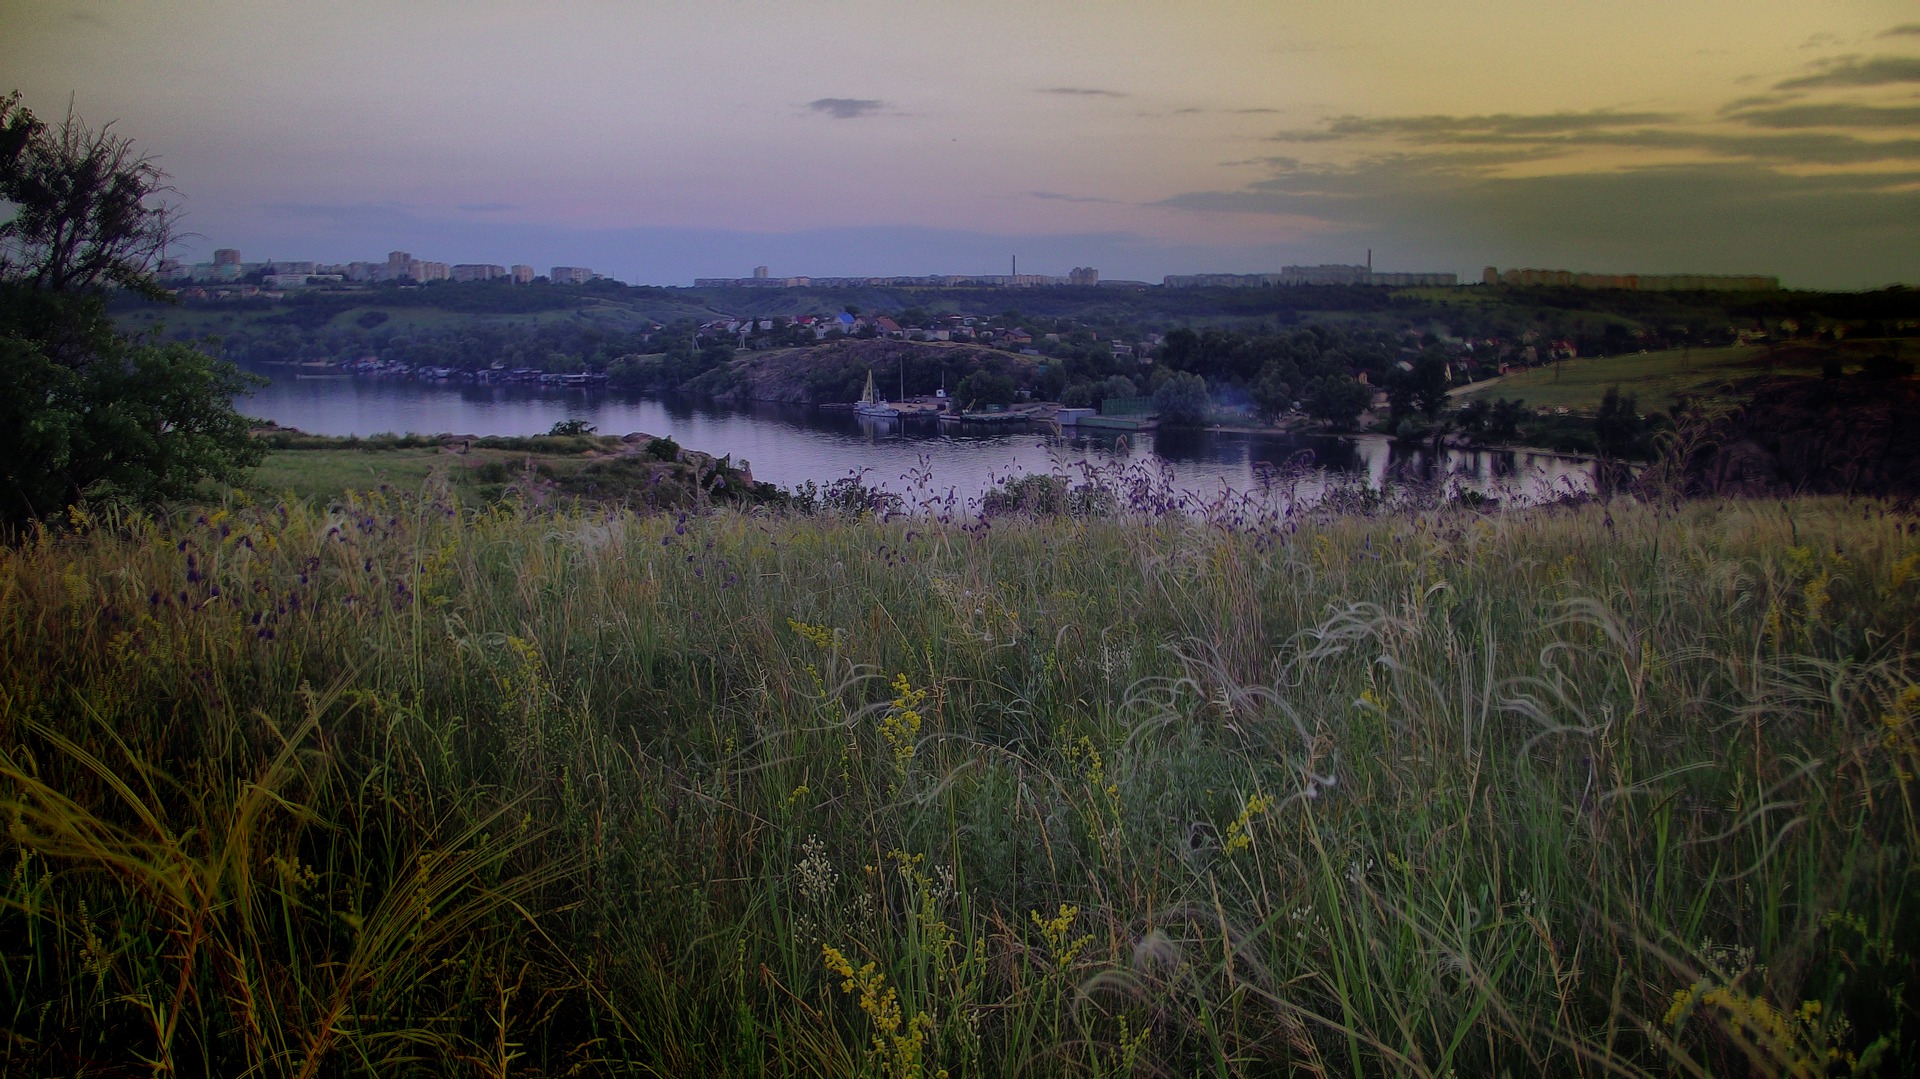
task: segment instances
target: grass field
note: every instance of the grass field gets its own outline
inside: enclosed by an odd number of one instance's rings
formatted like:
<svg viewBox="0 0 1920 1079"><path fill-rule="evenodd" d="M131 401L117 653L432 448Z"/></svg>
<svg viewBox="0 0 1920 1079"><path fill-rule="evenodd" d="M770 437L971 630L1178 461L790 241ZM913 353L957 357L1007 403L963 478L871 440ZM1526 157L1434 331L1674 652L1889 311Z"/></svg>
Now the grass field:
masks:
<svg viewBox="0 0 1920 1079"><path fill-rule="evenodd" d="M1669 409L1680 394L1710 398L1734 397L1740 384L1769 375L1819 376L1825 359L1838 359L1847 373L1857 369L1862 360L1882 351L1909 360L1920 357L1920 345L1909 339L1848 341L1837 344L1769 347L1756 345L1713 349L1673 350L1571 360L1490 380L1455 394L1456 404L1471 396L1522 399L1530 407L1592 411L1610 387L1635 396L1643 409Z"/></svg>
<svg viewBox="0 0 1920 1079"><path fill-rule="evenodd" d="M1665 506L1613 503L1496 514L1367 499L1284 518L960 519L530 511L372 493L335 502L192 508L166 518L86 517L0 550L1 1071L11 1074L562 1075L1588 1075L1910 1073L1917 1025L1908 983L1920 937L1915 771L1920 769L1920 520L1880 503L1802 500Z"/></svg>
<svg viewBox="0 0 1920 1079"><path fill-rule="evenodd" d="M264 498L318 499L322 502L345 495L348 490L371 490L388 487L406 490L420 490L430 478L458 478L449 471L449 456L437 447L415 447L403 449L377 450L324 449L275 451L268 453L244 486Z"/></svg>

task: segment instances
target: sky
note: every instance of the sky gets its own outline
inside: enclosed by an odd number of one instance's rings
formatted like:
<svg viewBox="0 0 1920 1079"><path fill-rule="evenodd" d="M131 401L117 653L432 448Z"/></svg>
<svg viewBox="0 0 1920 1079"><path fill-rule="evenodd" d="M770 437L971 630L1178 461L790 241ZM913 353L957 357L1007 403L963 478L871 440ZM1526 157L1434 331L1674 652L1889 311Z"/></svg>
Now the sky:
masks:
<svg viewBox="0 0 1920 1079"><path fill-rule="evenodd" d="M1108 280L1366 261L1385 271L1452 271L1476 281L1484 265L1606 272L1775 273L1788 287L1851 289L1920 282L1920 11L1908 0L1332 2L1119 0L487 2L0 2L0 93L17 89L37 116L112 123L167 171L189 235L178 253L192 261L233 246L247 259L383 260L394 249L449 263L581 265L634 284L686 284L702 276L937 274L1051 273L1092 265Z"/></svg>

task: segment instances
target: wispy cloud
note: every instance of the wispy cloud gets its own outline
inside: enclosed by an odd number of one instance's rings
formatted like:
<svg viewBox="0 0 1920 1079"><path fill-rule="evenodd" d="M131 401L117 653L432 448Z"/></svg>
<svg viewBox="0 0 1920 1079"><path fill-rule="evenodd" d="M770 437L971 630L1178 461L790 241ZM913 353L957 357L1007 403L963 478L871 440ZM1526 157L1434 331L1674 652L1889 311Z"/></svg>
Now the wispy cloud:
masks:
<svg viewBox="0 0 1920 1079"><path fill-rule="evenodd" d="M1332 118L1320 129L1280 132L1274 139L1284 142L1313 142L1365 137L1394 136L1415 138L1424 141L1472 143L1501 142L1587 132L1624 126L1666 123L1676 118L1668 113L1599 111L1542 114L1502 114L1459 116L1436 114L1394 117L1367 117L1351 115Z"/></svg>
<svg viewBox="0 0 1920 1079"><path fill-rule="evenodd" d="M472 213L495 213L515 210L521 208L514 204L498 202L481 202L479 203L465 203L457 204L456 208L462 211Z"/></svg>
<svg viewBox="0 0 1920 1079"><path fill-rule="evenodd" d="M1773 128L1849 127L1862 128L1909 128L1920 124L1920 106L1882 107L1844 103L1829 103L1756 108L1749 108L1733 112L1732 117L1751 126Z"/></svg>
<svg viewBox="0 0 1920 1079"><path fill-rule="evenodd" d="M1091 97L1123 98L1130 95L1122 92L1107 89L1076 87L1052 87L1040 89L1036 92L1054 95Z"/></svg>
<svg viewBox="0 0 1920 1079"><path fill-rule="evenodd" d="M1776 131L1744 133L1705 129L1683 117L1668 113L1610 111L1453 116L1441 114L1378 117L1344 116L1329 119L1321 128L1279 132L1272 140L1289 144L1349 142L1376 150L1375 156L1421 161L1432 170L1491 169L1515 162L1556 158L1589 148L1690 151L1704 157L1750 160L1776 165L1850 165L1906 161L1920 163L1920 140L1905 138L1863 139L1854 134L1810 129L1839 127L1902 133L1920 118L1920 110L1835 103L1729 108L1731 119ZM1749 102L1786 100L1775 97L1745 99Z"/></svg>
<svg viewBox="0 0 1920 1079"><path fill-rule="evenodd" d="M1080 203L1104 203L1113 204L1119 201L1104 197L1073 195L1048 191L1030 191L1025 194L1031 198L1047 200Z"/></svg>
<svg viewBox="0 0 1920 1079"><path fill-rule="evenodd" d="M1799 93L1776 93L1749 96L1736 99L1723 105L1719 110L1721 116L1755 108L1775 106L1802 99L1807 95Z"/></svg>
<svg viewBox="0 0 1920 1079"><path fill-rule="evenodd" d="M1848 56L1822 62L1815 73L1776 83L1775 89L1787 90L1837 86L1854 87L1887 85L1920 81L1920 57L1882 56L1867 58Z"/></svg>
<svg viewBox="0 0 1920 1079"><path fill-rule="evenodd" d="M1883 38L1906 36L1920 36L1920 23L1907 23L1895 26L1883 31L1875 36Z"/></svg>
<svg viewBox="0 0 1920 1079"><path fill-rule="evenodd" d="M1186 106L1173 109L1168 115L1275 115L1283 111L1275 108L1265 107L1214 108L1194 106ZM1143 116L1156 115L1142 112Z"/></svg>
<svg viewBox="0 0 1920 1079"><path fill-rule="evenodd" d="M872 115L885 107L885 101L870 99L832 98L820 98L807 103L807 107L817 112L824 113L836 119L853 119Z"/></svg>

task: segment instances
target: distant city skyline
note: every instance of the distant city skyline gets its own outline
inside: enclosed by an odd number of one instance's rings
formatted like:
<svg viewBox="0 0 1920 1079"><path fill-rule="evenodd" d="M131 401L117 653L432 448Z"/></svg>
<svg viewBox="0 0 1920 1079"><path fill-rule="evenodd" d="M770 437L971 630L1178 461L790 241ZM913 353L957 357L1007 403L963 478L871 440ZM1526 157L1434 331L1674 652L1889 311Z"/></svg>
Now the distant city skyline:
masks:
<svg viewBox="0 0 1920 1079"><path fill-rule="evenodd" d="M1567 6L1503 0L1477 5L1201 3L982 0L964 5L662 0L644 5L347 2L304 6L0 0L0 70L39 116L113 123L170 173L190 236L178 255L204 262L216 244L276 258L343 264L398 247L457 264L583 266L635 284L678 284L766 267L779 276L998 274L1016 252L1024 270L1053 276L1096 265L1105 277L1157 281L1168 275L1270 273L1285 265L1355 264L1370 247L1381 267L1477 279L1483 266L1567 268L1594 274L1776 274L1790 288L1864 288L1920 280L1920 29L1909 2L1759 0Z"/></svg>

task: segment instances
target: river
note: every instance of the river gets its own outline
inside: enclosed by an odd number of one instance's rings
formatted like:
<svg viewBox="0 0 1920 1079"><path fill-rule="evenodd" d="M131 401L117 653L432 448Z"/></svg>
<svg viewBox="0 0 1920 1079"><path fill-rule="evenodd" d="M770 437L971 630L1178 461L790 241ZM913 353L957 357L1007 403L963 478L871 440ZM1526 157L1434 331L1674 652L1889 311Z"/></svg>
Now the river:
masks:
<svg viewBox="0 0 1920 1079"><path fill-rule="evenodd" d="M582 420L607 435L640 432L672 438L682 446L747 463L756 479L788 488L864 473L865 482L905 495L950 494L965 503L1007 477L1032 472L1153 469L1178 489L1205 500L1226 492L1255 492L1273 473L1306 468L1298 492L1311 496L1329 476L1379 487L1391 473L1436 478L1425 450L1373 435L1342 437L1175 430L1136 433L1128 437L1053 437L1050 433L996 428L941 430L933 424L867 420L848 413L772 404L734 406L648 397L611 390L297 375L287 366L254 367L270 383L237 403L243 413L314 434L367 436L384 433L542 435L559 421ZM1499 498L1531 500L1591 486L1591 465L1577 459L1523 452L1454 450L1446 452L1442 476L1464 489Z"/></svg>

